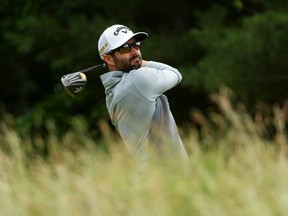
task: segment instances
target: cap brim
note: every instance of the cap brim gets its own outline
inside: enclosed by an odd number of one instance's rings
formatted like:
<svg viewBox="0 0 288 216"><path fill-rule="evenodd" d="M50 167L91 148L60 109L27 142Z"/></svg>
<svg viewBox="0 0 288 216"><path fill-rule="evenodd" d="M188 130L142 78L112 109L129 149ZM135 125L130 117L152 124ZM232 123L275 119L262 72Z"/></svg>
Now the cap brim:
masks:
<svg viewBox="0 0 288 216"><path fill-rule="evenodd" d="M136 32L132 38L134 37L136 40L137 41L141 41L145 40L148 36L148 34L144 32L138 32L137 34Z"/></svg>

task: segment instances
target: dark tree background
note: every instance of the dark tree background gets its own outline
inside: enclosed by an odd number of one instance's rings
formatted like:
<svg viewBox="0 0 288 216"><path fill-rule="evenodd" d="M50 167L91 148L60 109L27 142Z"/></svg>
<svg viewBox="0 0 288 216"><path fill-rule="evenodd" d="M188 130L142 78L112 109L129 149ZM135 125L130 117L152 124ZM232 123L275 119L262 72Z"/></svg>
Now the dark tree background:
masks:
<svg viewBox="0 0 288 216"><path fill-rule="evenodd" d="M103 71L87 74L88 84L84 92L80 97L72 98L64 92L59 80L63 74L86 68L101 63L97 49L98 38L105 28L116 23L127 25L134 31L147 31L150 37L142 43L143 59L162 61L179 69L184 76L181 85L167 93L177 122L181 125L191 124L190 113L192 109L200 109L204 112L212 106L209 96L224 85L232 89L237 99L247 105L252 113L256 102L272 103L283 103L287 98L288 64L288 2L283 0L268 1L252 0L205 0L201 1L181 0L171 3L163 0L153 1L125 1L117 2L113 0L100 1L88 0L64 0L60 1L50 0L2 0L0 6L1 29L0 48L1 62L0 97L1 116L12 114L16 118L20 128L31 128L40 119L54 119L60 133L70 127L71 117L82 116L87 120L89 128L97 134L97 122L101 120L109 122L109 117L105 107L105 95L99 76Z"/></svg>

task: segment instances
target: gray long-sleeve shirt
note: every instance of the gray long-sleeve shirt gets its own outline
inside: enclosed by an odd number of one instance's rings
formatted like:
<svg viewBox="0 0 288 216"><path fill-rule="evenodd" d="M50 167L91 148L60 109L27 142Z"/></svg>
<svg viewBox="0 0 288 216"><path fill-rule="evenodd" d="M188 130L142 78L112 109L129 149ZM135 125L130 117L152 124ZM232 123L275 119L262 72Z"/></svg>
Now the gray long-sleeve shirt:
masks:
<svg viewBox="0 0 288 216"><path fill-rule="evenodd" d="M161 63L149 61L146 66L129 72L115 71L106 73L100 76L105 89L106 99L106 103L111 119L112 123L118 131L129 152L136 156L139 155L146 157L148 148L152 146L158 152L163 152L169 150L169 152L186 157L186 152L178 132L177 127L172 114L170 110L168 101L166 97L163 93L168 90L179 84L182 79L182 77L178 70L168 65Z"/></svg>

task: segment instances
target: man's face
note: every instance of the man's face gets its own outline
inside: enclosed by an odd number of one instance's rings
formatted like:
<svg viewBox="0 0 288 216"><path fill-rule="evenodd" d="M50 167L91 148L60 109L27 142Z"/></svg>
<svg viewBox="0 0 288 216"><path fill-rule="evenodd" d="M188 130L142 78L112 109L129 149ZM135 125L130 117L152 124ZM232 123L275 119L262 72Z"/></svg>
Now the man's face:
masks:
<svg viewBox="0 0 288 216"><path fill-rule="evenodd" d="M134 38L131 39L121 47L117 49L111 54L115 64L116 70L129 72L131 70L140 68L142 65L142 57L140 49L140 45L137 45Z"/></svg>

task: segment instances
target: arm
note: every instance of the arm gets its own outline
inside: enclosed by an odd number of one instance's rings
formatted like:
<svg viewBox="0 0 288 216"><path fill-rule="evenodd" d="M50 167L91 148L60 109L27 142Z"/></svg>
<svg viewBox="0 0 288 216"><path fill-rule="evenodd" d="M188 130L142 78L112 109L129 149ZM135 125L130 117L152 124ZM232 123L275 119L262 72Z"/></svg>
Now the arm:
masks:
<svg viewBox="0 0 288 216"><path fill-rule="evenodd" d="M182 79L182 76L178 70L166 64L161 63L152 61L143 61L142 64L144 66L133 72L133 79L136 87L143 95L149 99L154 98L160 95L166 91L174 87L179 84Z"/></svg>
<svg viewBox="0 0 288 216"><path fill-rule="evenodd" d="M173 77L172 77L173 75L175 79L175 75L177 75L178 80L176 84L177 85L181 82L182 78L182 76L180 72L177 69L170 66L166 64L152 61L146 61L145 66L147 67L154 68L159 71L164 71L162 72L168 73L166 75L171 77L170 81L174 81ZM176 85L171 86L173 87Z"/></svg>

